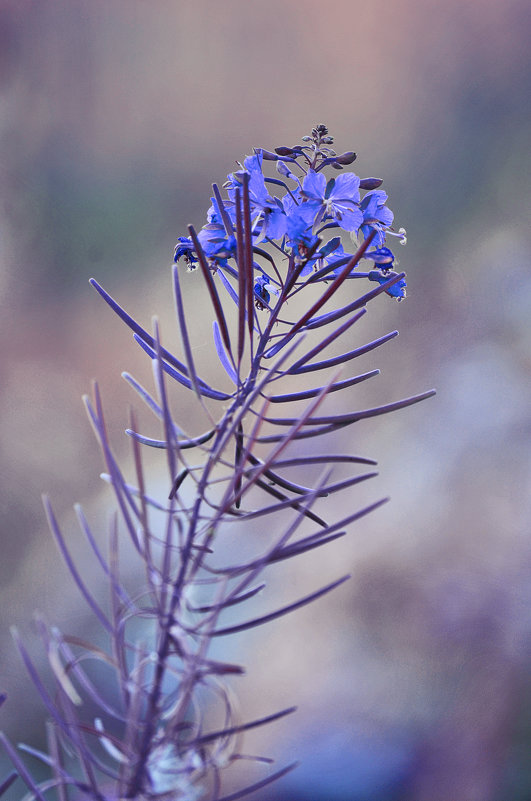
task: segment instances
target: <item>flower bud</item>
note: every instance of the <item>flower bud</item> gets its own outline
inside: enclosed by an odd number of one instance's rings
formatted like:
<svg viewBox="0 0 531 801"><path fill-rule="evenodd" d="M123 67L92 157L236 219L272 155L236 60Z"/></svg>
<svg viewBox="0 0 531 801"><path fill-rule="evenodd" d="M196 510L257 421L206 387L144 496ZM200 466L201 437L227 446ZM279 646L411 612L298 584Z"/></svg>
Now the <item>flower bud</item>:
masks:
<svg viewBox="0 0 531 801"><path fill-rule="evenodd" d="M269 151L262 149L254 151L258 154L261 154L264 160L274 160L274 161L278 160L278 155Z"/></svg>
<svg viewBox="0 0 531 801"><path fill-rule="evenodd" d="M370 178L362 179L360 182L360 189L365 190L372 190L376 189L382 185L384 179L380 179L371 177Z"/></svg>
<svg viewBox="0 0 531 801"><path fill-rule="evenodd" d="M348 151L339 155L336 160L339 164L346 165L351 164L357 157L357 153L350 151Z"/></svg>

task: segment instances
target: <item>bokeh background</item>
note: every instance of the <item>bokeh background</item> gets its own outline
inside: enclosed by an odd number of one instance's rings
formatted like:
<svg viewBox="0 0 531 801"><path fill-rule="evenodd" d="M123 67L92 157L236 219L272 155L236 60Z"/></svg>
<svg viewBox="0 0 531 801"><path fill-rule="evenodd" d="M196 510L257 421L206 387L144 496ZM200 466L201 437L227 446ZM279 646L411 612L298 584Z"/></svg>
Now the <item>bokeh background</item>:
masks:
<svg viewBox="0 0 531 801"><path fill-rule="evenodd" d="M128 460L127 404L137 401L119 375L126 368L149 385L151 369L123 327L86 283L92 274L147 326L157 312L169 346L178 340L171 307L169 266L177 236L203 224L213 180L220 182L253 146L295 145L317 122L327 124L339 150L357 151L356 173L383 177L397 223L408 230L408 245L397 254L408 275L408 300L400 305L383 296L353 336L360 342L398 327L401 335L360 366L382 368L382 376L352 396L353 406L381 403L437 386L437 397L389 417L358 423L347 447L378 459L381 476L343 499L345 510L389 494L393 501L357 525L347 540L290 568L263 602L269 610L283 593L291 600L349 570L353 580L318 604L231 646L249 669L238 690L244 715L264 714L296 702L299 713L248 740L250 753L269 753L281 764L300 758L302 766L263 796L271 801L525 801L531 798L530 567L530 347L531 273L529 269L530 6L522 0L382 0L376 4L351 0L270 0L266 3L235 0L4 0L0 5L0 446L1 452L0 689L9 692L1 724L13 737L41 745L43 714L8 635L13 622L32 643L31 615L36 608L69 631L89 625L45 526L39 493L49 491L75 552L83 553L70 508L82 500L96 528L106 526L110 496L100 487L101 460L79 398L98 377L117 454ZM203 355L211 349L206 335L197 346ZM182 416L193 415L190 402L183 397ZM189 287L198 315L202 297ZM22 786L13 786L10 798L21 798Z"/></svg>

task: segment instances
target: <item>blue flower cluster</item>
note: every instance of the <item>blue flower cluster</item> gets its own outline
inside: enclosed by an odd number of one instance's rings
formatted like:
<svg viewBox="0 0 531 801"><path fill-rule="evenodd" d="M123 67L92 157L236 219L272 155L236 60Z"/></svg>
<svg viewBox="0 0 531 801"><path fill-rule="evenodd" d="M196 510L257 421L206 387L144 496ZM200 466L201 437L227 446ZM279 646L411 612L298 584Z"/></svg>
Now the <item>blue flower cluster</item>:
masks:
<svg viewBox="0 0 531 801"><path fill-rule="evenodd" d="M332 279L353 255L345 251L340 236L335 235L325 242L323 235L332 229L347 232L356 248L371 236L370 249L366 250L363 258L373 261L375 267L364 274L354 267L352 274L383 284L398 273L393 272L395 256L385 243L389 234L405 244L405 230L393 231L394 214L387 206L387 193L379 188L383 181L373 178L361 179L351 171L327 179L323 171L328 165L338 171L356 159L356 153L349 152L338 155L327 146L333 141L325 126L316 126L311 135L302 139L307 144L291 148L281 147L272 152L256 148L253 155L246 158L240 170L230 174L224 186L229 198L213 197L206 224L198 234L199 244L213 272L227 267L229 260L237 260L236 224L238 196L242 189L245 175L248 186L254 255L264 254L263 245L270 244L292 265L302 265L299 274L301 279L315 271L322 271L322 280ZM255 298L258 305L269 300L267 286L280 288L280 272L275 268L277 278L270 277L259 263L253 262L256 271ZM191 238L179 237L174 256L175 262L183 258L190 269L197 267L198 253ZM393 297L401 301L406 296L406 282L402 277L386 291ZM263 171L264 161L275 161L280 178L265 177Z"/></svg>

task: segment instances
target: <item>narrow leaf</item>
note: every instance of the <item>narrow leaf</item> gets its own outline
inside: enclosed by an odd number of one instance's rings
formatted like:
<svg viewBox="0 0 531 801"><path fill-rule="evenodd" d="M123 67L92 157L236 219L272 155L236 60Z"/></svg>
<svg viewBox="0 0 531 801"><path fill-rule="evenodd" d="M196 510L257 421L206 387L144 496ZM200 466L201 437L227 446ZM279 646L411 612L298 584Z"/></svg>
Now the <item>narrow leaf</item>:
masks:
<svg viewBox="0 0 531 801"><path fill-rule="evenodd" d="M198 607L190 607L190 612L207 613L211 611L218 610L220 611L230 606L236 605L247 600L261 592L267 584L263 583L246 592L213 605Z"/></svg>
<svg viewBox="0 0 531 801"><path fill-rule="evenodd" d="M398 335L398 330L392 332L351 351L344 353L321 362L315 362L311 364L295 368L291 367L287 370L285 374L301 374L318 370L324 369L344 363L367 353L384 344Z"/></svg>
<svg viewBox="0 0 531 801"><path fill-rule="evenodd" d="M348 425L359 420L388 413L417 403L435 395L436 391L432 389L426 392L395 402L378 407L374 407L369 409L343 415L336 415L324 417L311 417L304 422L304 425L311 426L335 426L333 427ZM298 418L265 418L266 422L284 426L293 426L298 422Z"/></svg>
<svg viewBox="0 0 531 801"><path fill-rule="evenodd" d="M345 575L340 579L303 598L296 602L281 608L267 615L247 621L243 623L212 631L210 636L220 636L237 633L263 624L271 621L300 608L316 600L342 584L350 578L350 575Z"/></svg>
<svg viewBox="0 0 531 801"><path fill-rule="evenodd" d="M48 497L44 494L43 502L50 529L55 538L62 556L66 563L73 577L76 584L87 603L102 625L107 631L112 632L113 628L109 621L89 591L85 584L70 555L54 514Z"/></svg>
<svg viewBox="0 0 531 801"><path fill-rule="evenodd" d="M193 741L193 746L203 745L232 735L268 724L280 719L297 711L297 707L293 706L276 713L242 724L203 735Z"/></svg>
<svg viewBox="0 0 531 801"><path fill-rule="evenodd" d="M299 765L296 761L266 778L260 781L248 786L241 790L226 796L218 797L215 801L236 801L278 780L293 770Z"/></svg>
<svg viewBox="0 0 531 801"><path fill-rule="evenodd" d="M275 553L270 559L270 563L275 563L301 554L336 540L345 536L346 532L343 531L323 537L318 539L309 537L284 547Z"/></svg>
<svg viewBox="0 0 531 801"><path fill-rule="evenodd" d="M193 387L191 380L187 377L174 369L165 359L165 349L161 347L160 351L162 359L162 368L165 372L184 386L190 389L194 388ZM212 399L219 400L228 400L232 396L212 388L198 377L197 381L201 394ZM135 340L152 359L156 359L156 350L148 344L141 338L135 335Z"/></svg>
<svg viewBox="0 0 531 801"><path fill-rule="evenodd" d="M292 482L280 476L271 469L264 470L264 476L277 485L296 494L306 495L312 492L312 489ZM248 461L252 464L261 468L263 463L256 457L249 453L247 456ZM326 497L327 493L323 489L318 493L318 497ZM252 477L252 471L246 471L247 477Z"/></svg>
<svg viewBox="0 0 531 801"><path fill-rule="evenodd" d="M238 387L238 377L236 372L228 357L223 345L219 327L217 320L213 320L213 330L214 342L217 354L225 371L233 383Z"/></svg>
<svg viewBox="0 0 531 801"><path fill-rule="evenodd" d="M309 399L317 396L323 391L324 387L315 388L295 393L291 393L280 395L269 396L269 400L273 403L282 403ZM380 370L376 369L367 373L356 376L330 385L328 392L330 393L344 389L366 380L380 374Z"/></svg>
<svg viewBox="0 0 531 801"><path fill-rule="evenodd" d="M364 457L351 455L331 454L320 454L312 456L310 455L281 460L273 463L272 467L279 468L294 466L306 466L312 464L318 464L322 463L326 464L337 463L359 463L371 465L375 465L378 463L375 460Z"/></svg>
<svg viewBox="0 0 531 801"><path fill-rule="evenodd" d="M364 308L343 323L320 342L305 354L296 362L291 366L290 371L296 373L300 367L323 350L332 343L345 332L367 312Z"/></svg>
<svg viewBox="0 0 531 801"><path fill-rule="evenodd" d="M13 772L7 776L0 784L0 798L4 794L18 777L18 773Z"/></svg>
<svg viewBox="0 0 531 801"><path fill-rule="evenodd" d="M187 328L180 284L178 267L175 263L173 266L173 276L174 296L179 326L179 330L184 351L190 380L200 403L202 403L201 392L199 385ZM162 364L162 357L160 354L160 340L158 336L155 337L158 343L157 353L161 366Z"/></svg>
<svg viewBox="0 0 531 801"><path fill-rule="evenodd" d="M162 419L162 410L160 406L145 388L132 376L128 373L124 371L121 375L135 390L146 404L157 417L157 418Z"/></svg>
<svg viewBox="0 0 531 801"><path fill-rule="evenodd" d="M247 283L247 271L245 267L245 249L240 190L236 187L235 196L236 224L236 235L237 251L236 260L238 268L238 366L240 365L244 350L245 336L246 305L247 299L246 285Z"/></svg>
<svg viewBox="0 0 531 801"><path fill-rule="evenodd" d="M243 440L243 427L240 421L236 430L235 443L235 457L234 470L235 474L234 489L234 504L237 510L240 506L241 502L241 490L243 477L242 466Z"/></svg>
<svg viewBox="0 0 531 801"><path fill-rule="evenodd" d="M250 201L249 190L249 177L247 173L243 179L243 224L245 248L245 253L244 268L246 272L246 297L247 323L252 355L254 319L254 297L253 252Z"/></svg>
<svg viewBox="0 0 531 801"><path fill-rule="evenodd" d="M35 783L31 775L9 741L1 731L0 734L0 742L3 746L9 758L16 769L19 775L25 783L30 791L39 801L47 801L46 797L42 794L38 784ZM4 783L2 792L9 787L13 780L9 777Z"/></svg>
<svg viewBox="0 0 531 801"><path fill-rule="evenodd" d="M196 438L185 440L179 440L179 449L185 449L198 446L210 440L215 434L215 429L213 429L208 431ZM152 439L144 436L130 429L126 429L126 433L130 436L136 439L141 443L153 447L162 449L167 448L168 444L165 440Z"/></svg>

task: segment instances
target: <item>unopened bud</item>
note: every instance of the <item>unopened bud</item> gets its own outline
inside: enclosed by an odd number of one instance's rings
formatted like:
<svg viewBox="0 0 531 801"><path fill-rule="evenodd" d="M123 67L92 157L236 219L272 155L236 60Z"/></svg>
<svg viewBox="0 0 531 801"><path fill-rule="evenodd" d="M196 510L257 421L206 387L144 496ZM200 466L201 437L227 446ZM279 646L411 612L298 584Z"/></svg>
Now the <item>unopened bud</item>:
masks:
<svg viewBox="0 0 531 801"><path fill-rule="evenodd" d="M370 177L371 178L362 179L360 182L360 189L365 190L373 190L381 186L383 179L381 179Z"/></svg>
<svg viewBox="0 0 531 801"><path fill-rule="evenodd" d="M295 152L293 148L285 147L277 147L279 148L275 148L275 153L281 156L289 156L293 154Z"/></svg>
<svg viewBox="0 0 531 801"><path fill-rule="evenodd" d="M275 162L278 158L277 154L271 152L263 149L262 149L254 151L258 154L262 153L261 154L264 160L275 160Z"/></svg>
<svg viewBox="0 0 531 801"><path fill-rule="evenodd" d="M337 162L343 165L347 165L352 163L357 157L357 153L350 151L344 153L337 156Z"/></svg>

